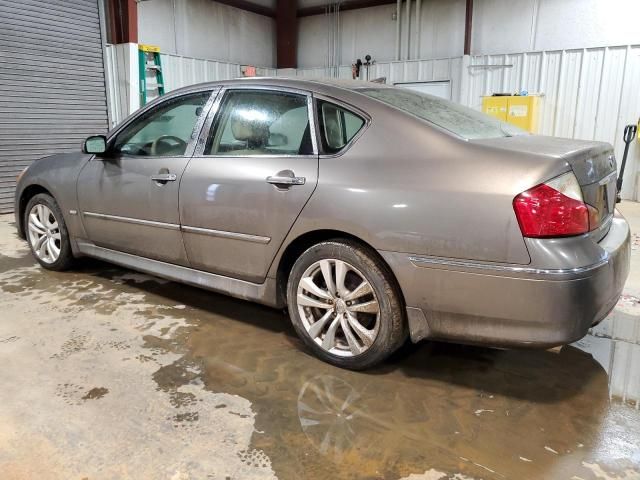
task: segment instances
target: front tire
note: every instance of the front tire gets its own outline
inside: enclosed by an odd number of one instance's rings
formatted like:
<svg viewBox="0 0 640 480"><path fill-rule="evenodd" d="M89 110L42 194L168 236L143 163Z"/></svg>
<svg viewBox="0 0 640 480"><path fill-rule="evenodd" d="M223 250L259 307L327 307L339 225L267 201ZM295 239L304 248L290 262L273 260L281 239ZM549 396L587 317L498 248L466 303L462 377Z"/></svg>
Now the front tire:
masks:
<svg viewBox="0 0 640 480"><path fill-rule="evenodd" d="M44 193L36 195L29 200L25 209L24 222L26 237L33 255L42 267L49 270L60 271L68 269L74 261L68 233L61 210L53 197Z"/></svg>
<svg viewBox="0 0 640 480"><path fill-rule="evenodd" d="M393 276L386 265L369 249L355 242L344 240L330 240L312 246L299 257L292 268L287 287L287 298L289 313L296 332L305 344L321 359L339 367L357 370L369 368L384 360L403 344L406 337L406 324L402 299Z"/></svg>

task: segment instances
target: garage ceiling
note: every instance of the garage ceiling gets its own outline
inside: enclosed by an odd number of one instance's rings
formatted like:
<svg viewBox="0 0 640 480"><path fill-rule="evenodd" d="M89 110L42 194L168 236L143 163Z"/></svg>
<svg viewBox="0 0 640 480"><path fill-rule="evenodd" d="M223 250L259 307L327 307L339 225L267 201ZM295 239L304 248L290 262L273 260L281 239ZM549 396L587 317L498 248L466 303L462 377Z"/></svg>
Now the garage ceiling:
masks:
<svg viewBox="0 0 640 480"><path fill-rule="evenodd" d="M277 13L278 1L282 2L284 0L216 0L217 2L229 5L234 7L275 18ZM325 7L334 3L324 0L299 0L297 4L296 12L298 17L316 15L324 13ZM396 0L345 0L340 3L340 10L344 11L355 9L396 3Z"/></svg>

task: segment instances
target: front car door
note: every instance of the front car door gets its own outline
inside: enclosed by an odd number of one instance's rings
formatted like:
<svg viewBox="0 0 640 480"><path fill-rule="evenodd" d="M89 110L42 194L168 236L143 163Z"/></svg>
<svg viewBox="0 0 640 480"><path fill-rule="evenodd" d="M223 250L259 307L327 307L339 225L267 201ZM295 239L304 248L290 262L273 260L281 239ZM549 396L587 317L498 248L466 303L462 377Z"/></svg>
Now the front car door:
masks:
<svg viewBox="0 0 640 480"><path fill-rule="evenodd" d="M106 154L92 158L80 173L77 186L78 197L82 220L89 239L98 246L176 264L188 265L179 225L178 196L180 180L195 146L198 135L212 101L212 90L208 89L168 99L143 112L110 138Z"/></svg>
<svg viewBox="0 0 640 480"><path fill-rule="evenodd" d="M253 282L262 282L272 261L294 222L316 187L318 172L318 159L312 111L312 99L310 93L286 89L253 87L229 87L221 92L203 131L201 141L183 176L180 192L180 215L185 246L192 267L210 272Z"/></svg>

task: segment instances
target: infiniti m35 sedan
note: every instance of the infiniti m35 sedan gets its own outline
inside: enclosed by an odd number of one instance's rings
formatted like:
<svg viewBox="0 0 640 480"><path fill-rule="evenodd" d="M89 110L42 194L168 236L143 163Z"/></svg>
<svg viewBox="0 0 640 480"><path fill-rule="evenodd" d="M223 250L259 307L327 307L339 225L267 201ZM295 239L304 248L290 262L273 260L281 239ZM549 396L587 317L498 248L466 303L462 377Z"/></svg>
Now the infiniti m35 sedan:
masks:
<svg viewBox="0 0 640 480"><path fill-rule="evenodd" d="M629 271L629 226L616 209L616 164L610 144L530 135L473 110L436 97L375 83L281 79L247 79L196 85L163 96L132 115L108 135L87 138L80 153L55 155L35 162L19 177L15 202L16 222L38 262L46 269L64 270L78 257L89 256L151 274L279 308L287 307L296 332L311 351L326 361L345 368L364 369L383 360L407 340L433 339L501 347L551 347L579 340L591 326L602 320L617 302Z"/></svg>

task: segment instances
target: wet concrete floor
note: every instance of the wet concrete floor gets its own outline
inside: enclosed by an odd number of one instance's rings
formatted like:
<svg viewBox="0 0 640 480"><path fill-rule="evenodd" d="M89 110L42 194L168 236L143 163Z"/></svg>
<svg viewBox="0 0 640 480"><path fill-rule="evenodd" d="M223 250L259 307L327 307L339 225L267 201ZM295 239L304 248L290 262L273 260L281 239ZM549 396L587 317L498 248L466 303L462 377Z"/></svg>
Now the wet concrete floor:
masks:
<svg viewBox="0 0 640 480"><path fill-rule="evenodd" d="M435 343L407 346L381 367L367 372L350 372L322 363L304 350L282 312L87 260L71 272L57 273L41 270L31 258L25 244L14 236L11 217L0 217L0 386L0 479L413 479L640 479L640 412L632 402L610 398L610 379L605 368L588 353L570 345L557 351L503 351ZM640 280L640 268L631 274Z"/></svg>

